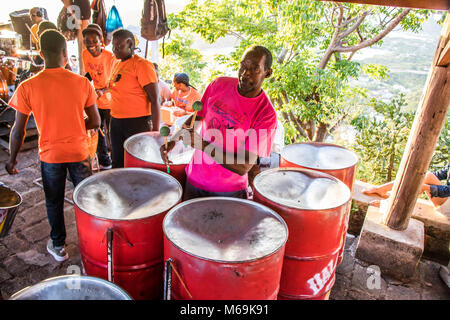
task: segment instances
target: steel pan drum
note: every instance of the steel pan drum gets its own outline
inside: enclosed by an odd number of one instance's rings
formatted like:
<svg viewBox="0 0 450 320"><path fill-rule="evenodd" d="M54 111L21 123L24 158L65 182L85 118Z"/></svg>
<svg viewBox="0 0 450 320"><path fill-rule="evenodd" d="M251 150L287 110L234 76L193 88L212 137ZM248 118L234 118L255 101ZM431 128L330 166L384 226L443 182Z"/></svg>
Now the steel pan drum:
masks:
<svg viewBox="0 0 450 320"><path fill-rule="evenodd" d="M124 160L124 167L135 167L156 169L160 171L167 172L167 168L162 159L160 153L160 147L165 143L164 138L157 132L144 132L133 136L126 140L124 144L125 153ZM169 160L173 162L169 167L169 174L177 179L183 187L185 185L186 177L185 168L192 158L195 150L189 146L185 147L182 141L178 141L173 150L168 154Z"/></svg>
<svg viewBox="0 0 450 320"><path fill-rule="evenodd" d="M30 287L25 288L14 294L10 298L10 300L131 300L130 296L123 290L119 287L112 283L95 277L72 275L68 275L66 276L62 276L50 278Z"/></svg>
<svg viewBox="0 0 450 320"><path fill-rule="evenodd" d="M329 174L337 178L342 181L352 190L355 177L356 167L359 159L355 153L337 145L324 143L311 143L306 143L292 144L284 147L281 153L281 167L298 167L308 169L315 170Z"/></svg>
<svg viewBox="0 0 450 320"><path fill-rule="evenodd" d="M128 292L135 299L158 299L162 297L163 247L162 221L167 211L181 201L182 189L178 181L167 174L156 170L136 168L123 168L110 170L96 174L84 180L75 188L74 195L77 228L79 240L79 247L83 264L87 275L113 280L118 285Z"/></svg>
<svg viewBox="0 0 450 320"><path fill-rule="evenodd" d="M14 221L15 217L22 202L22 196L16 191L12 189L0 182L0 238L7 236L9 232Z"/></svg>
<svg viewBox="0 0 450 320"><path fill-rule="evenodd" d="M332 175L345 183L349 188L352 193L358 160L358 156L353 152L343 147L337 145L324 143L311 143L304 143L288 145L282 150L280 167L297 167L320 171ZM340 253L338 264L342 263L343 253L350 215L351 206L346 214L346 226L343 232L343 244Z"/></svg>
<svg viewBox="0 0 450 320"><path fill-rule="evenodd" d="M181 277L181 281L173 274L172 279L172 297L176 299L251 300L276 299L278 292L283 259L284 249L288 234L286 224L275 212L264 206L248 200L220 197L213 197L189 200L175 207L167 214L163 224L164 236L164 254L165 260L172 259L176 270ZM184 289L183 282L190 294Z"/></svg>
<svg viewBox="0 0 450 320"><path fill-rule="evenodd" d="M263 172L257 175L254 180L254 200L270 208L276 212L286 221L289 231L289 238L287 242L280 285L279 299L324 299L332 288L335 278L335 270L342 242L342 233L345 226L345 215L351 203L350 190L345 184L330 175L310 170L295 168L275 168Z"/></svg>

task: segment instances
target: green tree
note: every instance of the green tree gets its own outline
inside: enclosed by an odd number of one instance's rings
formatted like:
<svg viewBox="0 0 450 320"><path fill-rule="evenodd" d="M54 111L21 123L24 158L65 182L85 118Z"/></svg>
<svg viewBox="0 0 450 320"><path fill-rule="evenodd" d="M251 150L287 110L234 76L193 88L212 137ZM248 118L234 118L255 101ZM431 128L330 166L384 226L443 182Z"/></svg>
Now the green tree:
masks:
<svg viewBox="0 0 450 320"><path fill-rule="evenodd" d="M350 80L357 79L360 74L365 73L376 79L387 78L387 68L375 65L365 65L352 61L352 57L358 51L376 44L380 45L384 37L397 26L405 30L418 31L421 27L421 23L429 17L430 11L340 3L335 3L312 0L208 0L204 1L192 0L180 13L168 15L172 29L179 29L198 34L207 41L213 43L223 36L234 36L240 40L239 44L230 56L218 56L220 61L230 67L237 69L240 58L244 50L251 44L260 44L269 48L275 56L274 75L270 81L266 81L265 88L285 123L288 142L303 140L324 141L330 133L355 111L348 103L359 96L361 92L356 86L350 84Z"/></svg>
<svg viewBox="0 0 450 320"><path fill-rule="evenodd" d="M405 96L401 94L388 103L375 99L370 100L370 110L373 110L377 114L363 113L353 119L352 124L357 131L355 142L353 148L358 154L360 158L357 177L359 179L378 184L388 182L394 179L399 166L414 118L414 113L409 111L405 111Z"/></svg>
<svg viewBox="0 0 450 320"><path fill-rule="evenodd" d="M191 84L198 88L203 82L203 70L207 65L202 55L198 50L191 48L193 41L192 37L182 34L174 34L170 42L165 44L164 45L164 57L159 65L161 78L168 80L172 80L176 72L183 72L189 75Z"/></svg>

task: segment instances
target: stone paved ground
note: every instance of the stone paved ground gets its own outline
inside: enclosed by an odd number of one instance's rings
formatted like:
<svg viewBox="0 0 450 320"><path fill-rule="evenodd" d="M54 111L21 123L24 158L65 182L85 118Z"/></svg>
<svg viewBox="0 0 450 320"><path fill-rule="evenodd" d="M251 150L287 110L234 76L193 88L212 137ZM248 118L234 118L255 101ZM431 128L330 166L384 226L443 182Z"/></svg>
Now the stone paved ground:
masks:
<svg viewBox="0 0 450 320"><path fill-rule="evenodd" d="M36 148L20 153L18 166L19 174L14 176L9 176L4 169L4 163L7 158L7 153L0 149L0 181L18 191L24 199L8 236L0 239L0 293L5 300L19 290L53 276L66 275L71 266L80 266L81 260L77 245L77 236L73 205L66 201L65 211L69 260L59 264L46 252L46 243L48 239L49 227L46 216L43 190L32 182L40 177L40 173L38 157ZM403 282L383 276L378 279L368 264L354 258L354 253L358 239L350 235L347 239L346 248L343 261L336 271L336 282L332 290L330 299L341 300L450 300L450 290L443 283L438 276L439 264L426 260L422 260L419 265L416 276L408 282ZM68 183L66 194L71 200L72 188Z"/></svg>

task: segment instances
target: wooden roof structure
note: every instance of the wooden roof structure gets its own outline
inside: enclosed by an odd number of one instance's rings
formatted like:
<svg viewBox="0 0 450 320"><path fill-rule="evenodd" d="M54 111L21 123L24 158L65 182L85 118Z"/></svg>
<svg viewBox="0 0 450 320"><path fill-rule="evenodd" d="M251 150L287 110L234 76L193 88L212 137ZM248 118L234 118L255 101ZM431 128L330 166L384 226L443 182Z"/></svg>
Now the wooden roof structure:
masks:
<svg viewBox="0 0 450 320"><path fill-rule="evenodd" d="M384 223L389 227L395 230L403 230L407 228L424 180L425 175L428 170L439 137L445 122L450 102L450 14L448 14L444 23L435 54L427 80L425 89L417 110L414 121L388 203L388 207L385 213ZM335 2L344 2L371 5L406 7L419 9L450 10L450 0L352 0L342 1L328 0Z"/></svg>
<svg viewBox="0 0 450 320"><path fill-rule="evenodd" d="M385 6L404 7L420 9L446 10L446 11L450 10L450 0L349 0L343 1L329 0L327 1L340 2L355 3L359 4L376 5Z"/></svg>

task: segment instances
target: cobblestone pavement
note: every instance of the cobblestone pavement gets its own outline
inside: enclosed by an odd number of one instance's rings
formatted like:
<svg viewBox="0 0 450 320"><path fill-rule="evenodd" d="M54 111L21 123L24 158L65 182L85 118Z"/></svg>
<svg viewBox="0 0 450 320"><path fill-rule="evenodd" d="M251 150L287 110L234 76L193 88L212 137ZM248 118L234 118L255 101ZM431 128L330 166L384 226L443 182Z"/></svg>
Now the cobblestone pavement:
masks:
<svg viewBox="0 0 450 320"><path fill-rule="evenodd" d="M32 149L19 154L18 175L9 176L4 169L4 164L7 158L7 153L0 149L0 181L18 191L23 196L23 201L10 232L8 236L0 239L0 293L5 300L17 291L51 277L67 274L75 266L81 266L81 259L77 244L78 240L73 205L66 201L65 210L68 252L70 256L69 260L62 263L57 262L46 252L46 245L49 235L49 226L47 220L43 190L32 182L40 177L40 170L37 149ZM440 265L432 261L422 260L419 265L415 277L407 282L403 282L383 276L374 280L373 267L369 268L368 264L354 258L354 253L358 238L348 235L343 261L336 271L336 281L331 293L330 300L450 300L450 291L440 279L438 273ZM67 182L66 193L67 198L72 199L73 186Z"/></svg>

